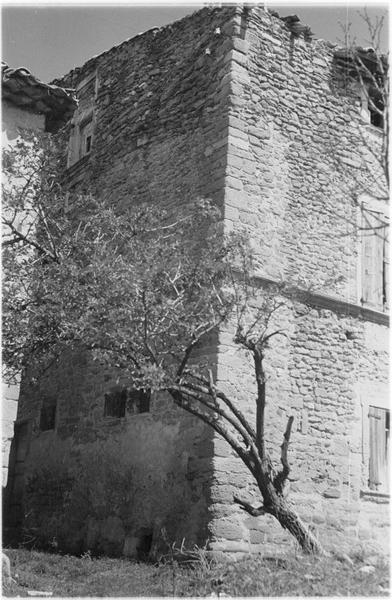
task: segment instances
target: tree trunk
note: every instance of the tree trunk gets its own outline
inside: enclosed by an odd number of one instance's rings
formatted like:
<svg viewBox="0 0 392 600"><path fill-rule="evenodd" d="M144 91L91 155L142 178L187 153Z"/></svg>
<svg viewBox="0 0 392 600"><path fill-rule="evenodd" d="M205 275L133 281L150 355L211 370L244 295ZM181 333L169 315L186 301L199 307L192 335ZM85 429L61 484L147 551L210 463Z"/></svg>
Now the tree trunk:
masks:
<svg viewBox="0 0 392 600"><path fill-rule="evenodd" d="M321 545L315 536L311 532L307 526L290 506L288 502L280 496L277 502L272 500L270 505L266 508L266 512L273 515L278 521L283 528L288 530L294 537L297 540L304 552L309 553L322 555L325 553Z"/></svg>

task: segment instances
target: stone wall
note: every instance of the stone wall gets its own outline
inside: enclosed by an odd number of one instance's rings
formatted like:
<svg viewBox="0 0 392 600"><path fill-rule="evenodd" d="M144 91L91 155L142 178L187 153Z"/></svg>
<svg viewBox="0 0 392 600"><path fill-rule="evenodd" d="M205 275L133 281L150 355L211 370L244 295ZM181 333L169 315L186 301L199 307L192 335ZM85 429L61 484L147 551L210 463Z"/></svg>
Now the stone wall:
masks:
<svg viewBox="0 0 392 600"><path fill-rule="evenodd" d="M276 301L285 303L271 323L271 331L282 328L289 337L277 336L271 343L264 362L267 378L266 440L276 467L280 466L280 447L289 415L295 418L289 453L289 459L292 469L289 479L289 497L303 520L311 525L326 547L347 551L360 551L364 542L368 547L388 550L388 540L385 527L389 525L388 499L382 494L368 494L368 449L364 448L364 433L368 425L364 403L388 407L385 403L387 390L388 360L386 348L376 349L370 345L367 329L370 325L343 313L303 305L277 296ZM233 494L237 493L257 504L260 498L249 475L225 443L217 440L214 463L215 480L211 495L216 504L211 509L216 518L210 525L213 538L212 548L219 551L276 553L294 545L293 539L269 516L255 518L247 516L232 502ZM256 388L251 359L244 351L233 345L234 324L222 333L219 354L218 380L226 392L238 400L245 414L254 422ZM372 337L387 335L385 326L372 324ZM260 291L260 302L264 294Z"/></svg>
<svg viewBox="0 0 392 600"><path fill-rule="evenodd" d="M120 419L104 417L104 395L113 383L109 373L103 374L100 366L92 366L77 354L66 362L65 358L47 378L34 385L27 378L23 384L17 421L33 423L25 467L27 486L25 501L31 510L29 529L40 528L42 542L49 543L53 536L62 547L77 551L89 547L98 551L135 554L142 536L153 536L152 544L162 542L161 529L165 527L169 541L203 544L207 536L208 511L213 450L212 433L206 426L157 398L153 399L151 414L128 414ZM223 64L222 31L225 21L231 18L233 7L221 10L207 9L161 30L151 30L93 59L61 81L62 85L76 88L81 96L80 105L69 128L70 136L93 108L94 130L91 152L69 166L65 174L67 186L74 189L90 189L120 206L146 201L176 207L194 202L200 197L212 199L222 206L226 151L223 143L227 135L227 94L217 89L217 82L230 67ZM137 500L125 501L111 513L97 517L95 505L90 506L85 528L77 523L65 533L64 515L74 511L59 502L59 496L51 496L47 489L69 485L70 506L74 507L75 478L85 480L89 470L85 463L90 455L100 455L106 464L110 456L120 471L129 472L132 484L125 494L136 495ZM55 399L57 404L55 430L40 431L40 409L45 399ZM61 481L50 486L44 484L57 473L62 473ZM51 458L50 473L38 467L46 465L48 454ZM107 532L113 526L115 532L109 541Z"/></svg>
<svg viewBox="0 0 392 600"><path fill-rule="evenodd" d="M295 285L337 298L342 302L314 303L312 310L287 297L278 322L290 336L273 342L265 362L268 373L268 441L276 461L288 415L296 416L291 449L291 496L301 516L314 527L324 542L346 548L383 532L388 517L366 492L368 451L362 441L366 425L364 406L385 396L386 363L385 322L375 312L352 309L358 301L358 248L353 227L358 212L352 183L368 176L357 153L360 122L355 95L334 80L331 46L325 42L293 39L281 21L260 9L207 8L168 27L151 30L91 60L58 83L79 88L84 100L71 126L78 128L92 106L94 129L91 151L69 167L65 179L72 189L90 188L120 206L145 201L176 207L209 196L223 209L226 229L247 228L258 258L259 276L292 281ZM103 416L104 395L113 374L106 374L75 356L35 390L26 381L17 420L30 419L34 424L25 471L35 477L40 494L28 492L34 510L56 504L55 516L71 510L86 492L74 482L88 480L90 456L93 465L118 463L117 474L128 472L132 487L123 482L126 501L102 496L102 507L91 502L85 528L77 539L78 551L86 547L117 553L136 554L144 535L156 542L164 526L172 539L201 543L209 535L213 550L276 552L294 542L270 517L248 518L232 503L233 492L254 494L254 486L239 460L232 455L227 445L198 422L156 398L151 412L113 420ZM254 381L250 362L233 344L233 323L221 335L217 362L219 382L237 397L251 416ZM42 399L52 393L58 400L57 430L39 432L38 423ZM72 480L68 507L61 507L43 483L55 473L63 473L61 486ZM52 458L51 474L40 475L38 467L49 454ZM46 531L46 540L62 524L56 518ZM260 278L260 299L266 283Z"/></svg>
<svg viewBox="0 0 392 600"><path fill-rule="evenodd" d="M79 553L89 549L94 552L137 557L147 542L154 548L167 551L163 538L180 543L184 537L189 544L202 544L206 536L211 469L212 433L205 425L174 406L165 396L152 395L149 412L136 413L127 406L124 417L105 416L105 394L111 390L126 387L127 383L112 371L89 361L81 354L63 356L49 376L37 382L24 380L18 414L19 423L28 420L31 426L28 453L25 460L26 490L24 498L25 514L24 527L25 535L35 537L37 543L47 546L53 543L62 550ZM51 398L56 406L55 423L50 429L42 430L41 407Z"/></svg>
<svg viewBox="0 0 392 600"><path fill-rule="evenodd" d="M380 141L379 132L362 122L355 93L342 85L333 63L333 46L321 40L309 42L291 36L280 20L257 8L238 13L232 22L232 48L227 57L231 67L227 82L229 97L228 151L225 184L225 221L227 230L246 228L258 258L258 274L345 301L316 304L310 312L303 304L288 305L278 313L276 328L286 330L290 341L280 336L272 344L265 363L268 376L267 434L277 466L283 433L290 414L296 416L291 448L290 496L303 519L311 525L327 547L352 550L364 544L387 548L388 498L382 494L369 495L368 406L373 404L388 409L388 331L385 318L373 316L374 323L363 322L359 311L353 311L348 302L357 304L360 298L358 275L360 246L356 226L360 209L357 197L371 186L376 196L382 185L382 171L363 143L364 131L376 148ZM232 503L233 493L254 494L254 485L226 444L217 439L214 459L215 485L212 491L214 520L211 525L214 550L273 552L294 542L271 517L251 518ZM254 419L255 384L251 361L233 346L234 324L222 336L219 354L218 377L229 393L236 396L247 414Z"/></svg>
<svg viewBox="0 0 392 600"><path fill-rule="evenodd" d="M232 50L230 56L228 156L225 197L225 217L231 228L245 227L251 235L257 255L260 275L285 280L353 302L359 302L357 274L359 245L356 227L360 211L359 199L365 191L379 197L383 183L382 170L364 142L364 136L370 136L369 145L379 149L380 133L375 127L367 126L360 115L357 96L341 78L333 60L334 46L322 40L305 42L303 38L294 38L278 18L271 16L262 9L253 8L238 16L233 26Z"/></svg>
<svg viewBox="0 0 392 600"><path fill-rule="evenodd" d="M96 97L94 102L95 128L92 150L87 160L82 160L69 169L68 175L70 182L90 179L90 183L101 195L118 203L149 201L176 205L194 201L198 196L211 198L221 205L226 164L227 110L227 90L219 84L231 68L225 61L225 45L229 43L229 34L223 33L224 25L234 11L233 6L222 9L206 9L162 29L152 29L91 60L61 81L62 85L75 87L95 73L97 78Z"/></svg>

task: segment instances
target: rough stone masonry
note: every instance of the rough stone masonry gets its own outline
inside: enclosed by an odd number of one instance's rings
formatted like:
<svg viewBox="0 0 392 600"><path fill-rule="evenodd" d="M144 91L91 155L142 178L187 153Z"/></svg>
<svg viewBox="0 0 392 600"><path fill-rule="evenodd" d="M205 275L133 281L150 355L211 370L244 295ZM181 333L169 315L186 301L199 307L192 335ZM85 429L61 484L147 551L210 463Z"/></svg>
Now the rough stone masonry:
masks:
<svg viewBox="0 0 392 600"><path fill-rule="evenodd" d="M369 415L371 406L388 413L387 366L388 319L382 299L380 305L362 303L361 241L357 226L360 202L377 203L369 191L369 181L383 174L363 139L364 134L377 146L381 133L364 122L357 90L345 84L334 64L334 47L328 42L293 36L280 18L259 7L205 8L169 26L145 32L94 58L56 83L76 88L81 102L68 127L70 141L66 177L69 188L91 190L120 205L147 201L172 206L210 197L223 211L226 230L247 229L257 257L257 307L271 282L284 280L306 292L307 304L286 296L276 323L290 335L272 342L266 365L268 373L267 440L276 461L288 415L296 416L290 451L290 495L301 517L315 530L325 546L344 550L387 546L388 491L370 488L369 465L373 459ZM23 430L28 443L23 468L25 526L73 551L91 550L142 557L163 540L204 544L218 553L279 552L295 543L271 517L248 517L232 502L235 491L252 498L254 484L227 444L203 424L172 406L164 396L152 398L149 411L109 417L104 414L105 394L114 392L113 373L103 372L81 355L65 356L55 370L35 386L23 381L17 423L27 424ZM242 409L252 415L254 386L250 360L233 345L233 325L228 323L211 352L211 361L216 365L219 383L239 399ZM56 404L56 422L43 432L39 418L43 406ZM390 419L383 434L387 445ZM386 212L383 202L376 211Z"/></svg>

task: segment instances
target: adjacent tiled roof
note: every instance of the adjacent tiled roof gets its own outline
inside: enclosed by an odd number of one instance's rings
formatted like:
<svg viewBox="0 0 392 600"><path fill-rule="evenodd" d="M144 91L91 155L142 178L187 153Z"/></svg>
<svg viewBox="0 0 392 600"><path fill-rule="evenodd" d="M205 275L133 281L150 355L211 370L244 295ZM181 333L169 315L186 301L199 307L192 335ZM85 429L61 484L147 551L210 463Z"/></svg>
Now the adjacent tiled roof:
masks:
<svg viewBox="0 0 392 600"><path fill-rule="evenodd" d="M74 90L64 88L54 85L44 83L32 75L27 69L23 68L12 69L6 63L2 62L2 99L6 100L14 105L39 114L45 114L47 118L47 129L51 131L63 125L72 115L77 105Z"/></svg>

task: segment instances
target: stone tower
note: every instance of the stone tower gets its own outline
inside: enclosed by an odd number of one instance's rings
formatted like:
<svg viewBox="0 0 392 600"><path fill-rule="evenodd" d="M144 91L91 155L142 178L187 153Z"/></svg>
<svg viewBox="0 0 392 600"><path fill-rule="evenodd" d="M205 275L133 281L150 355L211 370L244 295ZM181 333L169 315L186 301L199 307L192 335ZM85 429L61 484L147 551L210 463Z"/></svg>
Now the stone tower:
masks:
<svg viewBox="0 0 392 600"><path fill-rule="evenodd" d="M289 332L289 338L272 345L268 359L268 444L278 448L289 413L296 416L289 461L293 465L290 494L301 516L314 527L326 546L352 547L363 542L381 544L388 521L388 488L385 451L389 437L389 410L387 400L387 326L386 247L370 231L366 239L356 225L364 213L385 221L386 204L369 191L369 173L378 174L378 168L362 137L377 145L382 136L356 89L345 84L336 65L336 48L323 40L307 40L291 31L283 20L263 8L206 8L169 26L145 32L94 58L56 83L76 89L80 102L69 127L67 185L74 189L89 188L115 203L160 202L171 207L209 197L222 209L226 231L245 227L257 255L259 295L273 283L286 280L306 295L306 303L292 300L280 317L280 326ZM109 375L77 356L65 356L57 370L33 389L26 383L22 391L17 421L28 423L29 451L24 464L27 503L44 537L56 537L73 552L88 549L135 556L149 552L165 529L168 539L208 545L216 551L267 553L294 543L271 517L249 518L233 502L233 492L252 493L253 483L227 445L203 424L158 397L138 404L132 413L108 414L104 407L110 394L116 394ZM213 354L220 384L240 398L244 411L254 391L250 363L233 348L230 324L221 332ZM88 483L94 491L94 498L86 502L84 492ZM48 427L42 427L42 412L53 414Z"/></svg>

